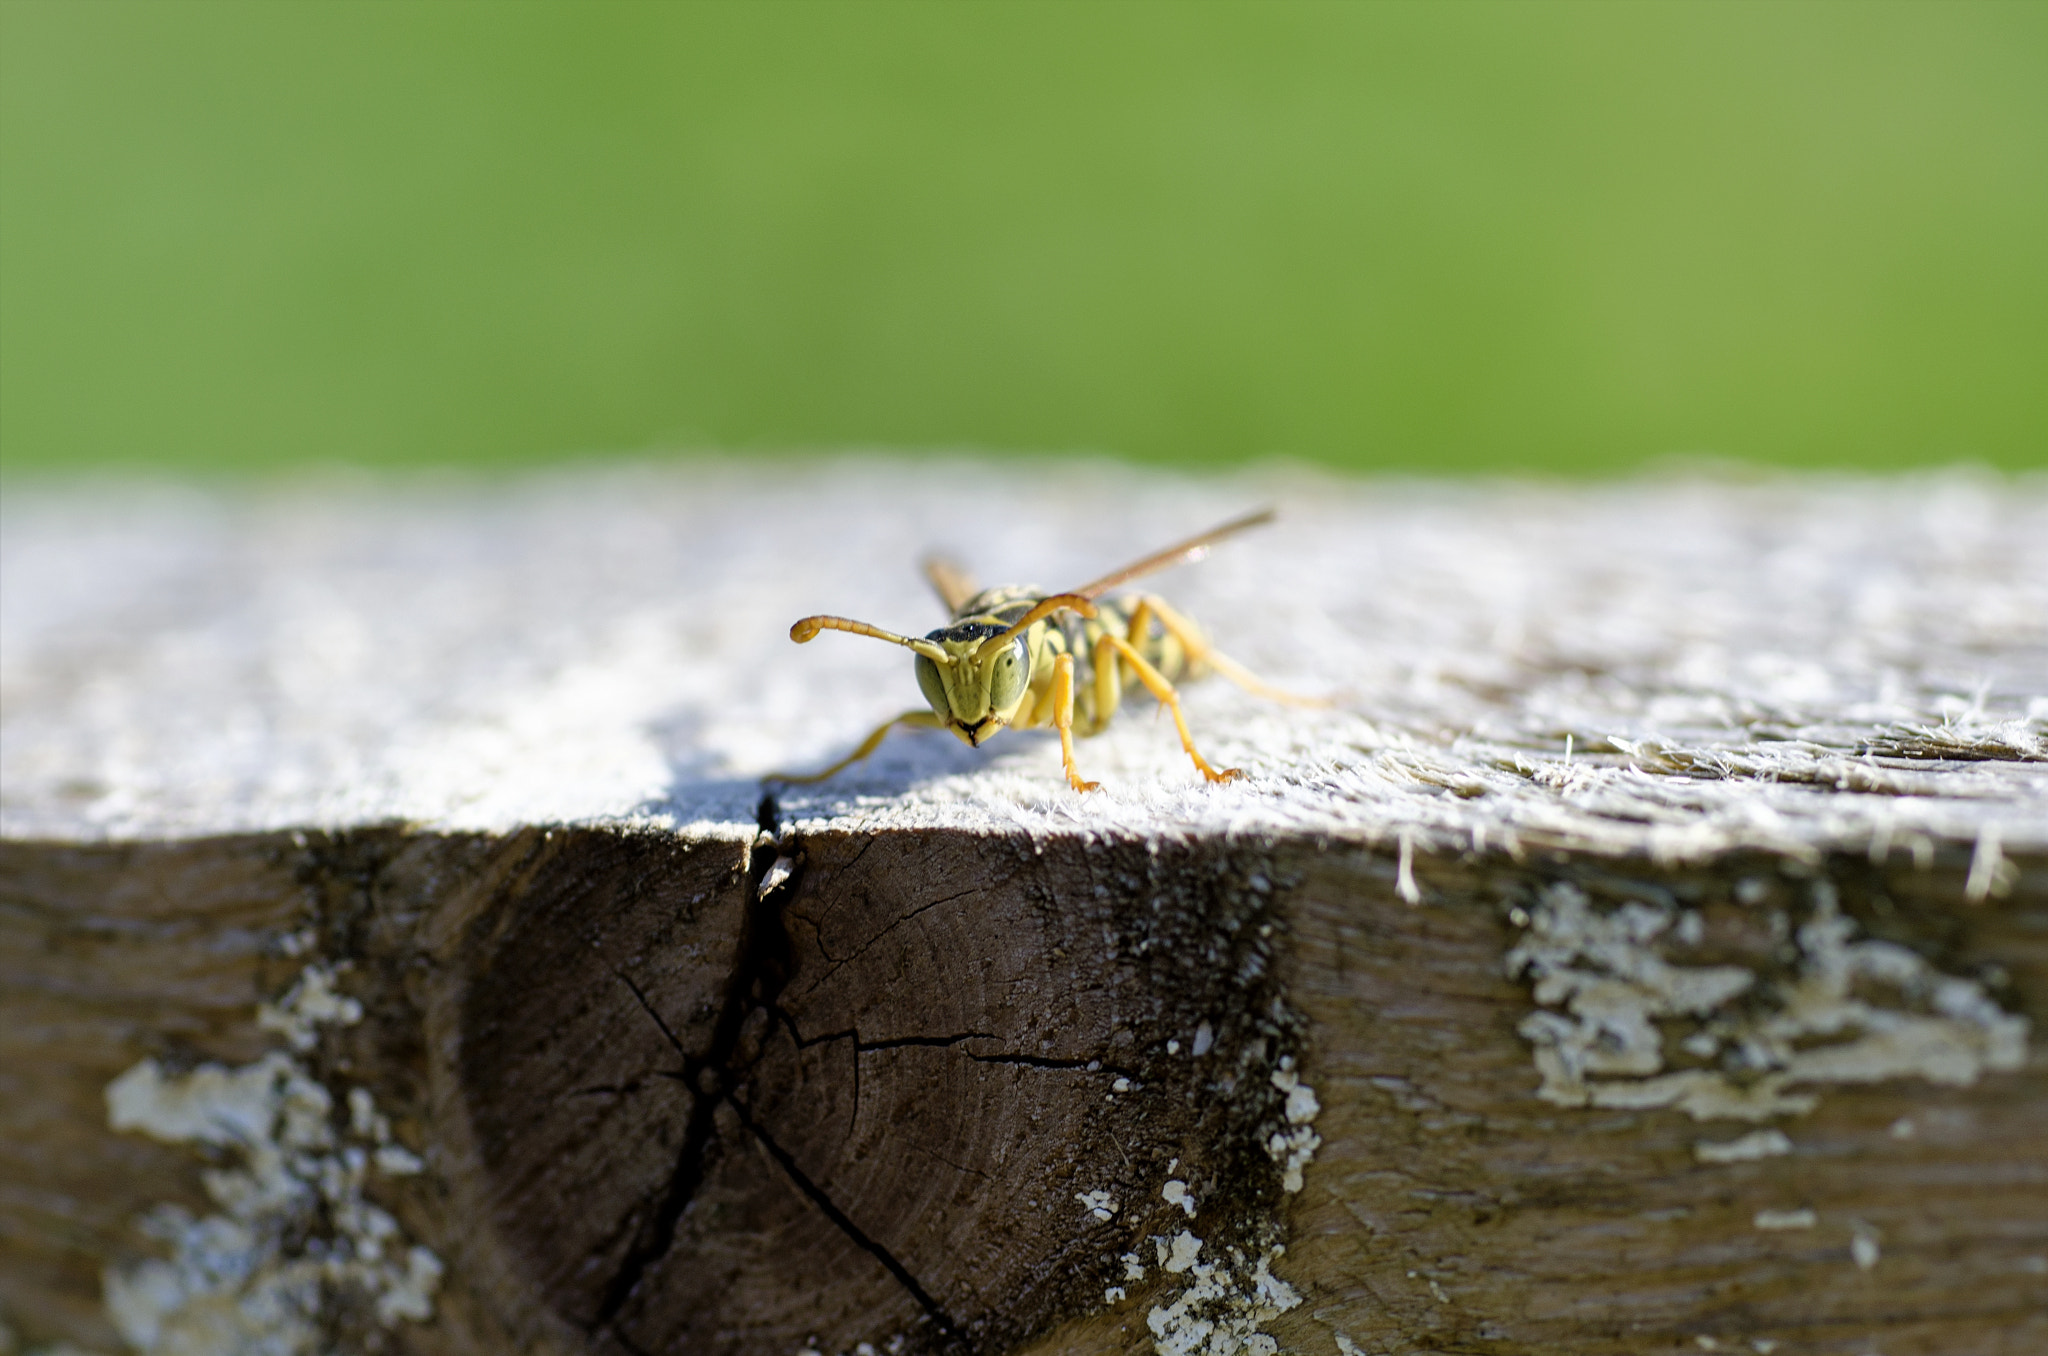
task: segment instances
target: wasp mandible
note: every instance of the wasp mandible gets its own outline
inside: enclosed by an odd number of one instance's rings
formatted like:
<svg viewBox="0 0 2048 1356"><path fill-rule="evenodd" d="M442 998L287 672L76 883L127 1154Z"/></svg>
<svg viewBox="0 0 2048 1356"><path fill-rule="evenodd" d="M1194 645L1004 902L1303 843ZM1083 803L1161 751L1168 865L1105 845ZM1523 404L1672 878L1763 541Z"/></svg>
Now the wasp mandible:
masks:
<svg viewBox="0 0 2048 1356"><path fill-rule="evenodd" d="M804 644L826 629L881 639L914 651L917 682L930 709L909 711L880 725L847 757L810 776L773 775L768 780L800 784L823 781L873 753L894 726L947 729L976 748L1004 727L1058 729L1065 775L1076 792L1098 789L1099 783L1083 780L1074 763L1072 738L1096 735L1108 725L1126 693L1141 686L1172 713L1184 750L1208 782L1226 782L1241 775L1239 768L1216 768L1197 751L1174 686L1214 671L1254 694L1295 704L1322 704L1272 687L1214 649L1200 629L1154 594L1102 595L1131 580L1204 556L1216 542L1274 519L1267 508L1241 517L1146 557L1078 589L1056 593L1016 585L977 590L970 576L948 560L933 557L924 563L924 572L953 620L918 639L838 616L808 616L791 626L791 640Z"/></svg>

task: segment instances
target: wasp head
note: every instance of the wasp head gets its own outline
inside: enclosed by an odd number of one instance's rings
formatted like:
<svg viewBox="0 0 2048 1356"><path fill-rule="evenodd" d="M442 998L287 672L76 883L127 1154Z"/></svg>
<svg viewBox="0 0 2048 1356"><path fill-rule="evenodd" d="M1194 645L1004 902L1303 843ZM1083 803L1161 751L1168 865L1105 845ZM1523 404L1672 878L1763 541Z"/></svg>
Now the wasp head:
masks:
<svg viewBox="0 0 2048 1356"><path fill-rule="evenodd" d="M961 623L931 632L917 648L916 674L920 689L936 715L963 741L975 747L1010 722L1028 692L1031 674L1030 655L1022 636L1013 636L996 645L988 643L1002 632L1002 628L979 623Z"/></svg>

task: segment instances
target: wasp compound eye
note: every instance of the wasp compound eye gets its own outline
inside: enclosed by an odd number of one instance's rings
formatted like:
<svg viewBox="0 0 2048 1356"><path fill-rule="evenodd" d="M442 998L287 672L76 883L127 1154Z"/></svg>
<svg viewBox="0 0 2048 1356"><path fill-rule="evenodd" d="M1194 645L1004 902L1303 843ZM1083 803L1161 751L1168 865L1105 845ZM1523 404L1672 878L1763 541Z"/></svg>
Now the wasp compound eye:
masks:
<svg viewBox="0 0 2048 1356"><path fill-rule="evenodd" d="M1028 653L1021 638L1007 644L994 660L990 669L989 702L992 710L1005 711L1022 699L1029 681L1031 668Z"/></svg>
<svg viewBox="0 0 2048 1356"><path fill-rule="evenodd" d="M951 702L936 662L920 654L915 661L917 682L922 693L934 712L942 716L949 714Z"/></svg>

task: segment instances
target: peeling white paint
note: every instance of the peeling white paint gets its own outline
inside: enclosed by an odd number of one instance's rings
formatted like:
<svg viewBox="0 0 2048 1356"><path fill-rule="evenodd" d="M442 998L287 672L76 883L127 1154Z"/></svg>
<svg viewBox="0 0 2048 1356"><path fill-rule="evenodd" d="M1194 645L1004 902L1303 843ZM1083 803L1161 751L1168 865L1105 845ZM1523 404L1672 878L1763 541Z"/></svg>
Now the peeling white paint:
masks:
<svg viewBox="0 0 2048 1356"><path fill-rule="evenodd" d="M1777 1129L1762 1129L1729 1141L1698 1141L1695 1145L1695 1158L1702 1163L1715 1164L1749 1161L1789 1154L1793 1147L1789 1138Z"/></svg>
<svg viewBox="0 0 2048 1356"><path fill-rule="evenodd" d="M1818 1218L1815 1212L1808 1208L1791 1209L1769 1209L1757 1211L1753 1217L1753 1227L1761 1231L1785 1231L1810 1229L1816 1226Z"/></svg>
<svg viewBox="0 0 2048 1356"><path fill-rule="evenodd" d="M385 1327L430 1319L443 1268L433 1251L407 1242L396 1219L364 1196L370 1172L399 1176L421 1170L419 1158L391 1141L389 1125L366 1088L350 1089L346 1130L336 1129L333 1096L291 1053L275 1051L239 1068L210 1064L170 1074L154 1059L144 1059L111 1082L105 1092L112 1129L147 1134L165 1143L213 1145L239 1160L201 1173L204 1188L220 1210L199 1218L178 1204L157 1205L137 1222L141 1232L163 1245L167 1255L107 1268L102 1277L105 1311L130 1348L154 1356L307 1356L327 1346L320 1319L333 1296L351 1295ZM362 1006L334 988L335 970L309 965L278 1005L261 1008L258 1021L300 1052L312 1048L320 1025L359 1021Z"/></svg>
<svg viewBox="0 0 2048 1356"><path fill-rule="evenodd" d="M284 1035L291 1048L302 1053L311 1050L317 1041L317 1028L323 1024L351 1025L362 1018L361 1004L334 988L338 968L314 964L306 968L278 1004L260 1004L257 1013L258 1028Z"/></svg>
<svg viewBox="0 0 2048 1356"><path fill-rule="evenodd" d="M1252 1262L1236 1249L1230 1249L1227 1263L1199 1260L1201 1241L1184 1232L1174 1239L1176 1261L1186 1255L1185 1267L1167 1266L1189 1276L1192 1282L1169 1302L1155 1305L1146 1316L1157 1356L1276 1356L1278 1341L1262 1331L1262 1325L1301 1304L1301 1296L1291 1285L1271 1274L1271 1264L1284 1254L1284 1247L1273 1245Z"/></svg>
<svg viewBox="0 0 2048 1356"><path fill-rule="evenodd" d="M1198 1259L1203 1241L1188 1231L1182 1230L1170 1240L1162 1239L1156 1240L1160 1265L1168 1272L1178 1274L1186 1272Z"/></svg>
<svg viewBox="0 0 2048 1356"><path fill-rule="evenodd" d="M1875 1229L1860 1221L1852 1223L1850 1249L1852 1260L1859 1270L1867 1272L1875 1267L1881 1256L1879 1237Z"/></svg>
<svg viewBox="0 0 2048 1356"><path fill-rule="evenodd" d="M1117 1213L1119 1206L1107 1189L1097 1189L1076 1194L1075 1198L1092 1218L1099 1222L1107 1222Z"/></svg>
<svg viewBox="0 0 2048 1356"><path fill-rule="evenodd" d="M1916 1076L1947 1085L1968 1085L1986 1071L2016 1069L2026 1058L2028 1020L2003 1011L1976 981L1939 972L1916 953L1888 942L1856 939L1857 926L1839 912L1831 885L1819 882L1805 920L1790 930L1799 957L1796 975L1768 981L1744 967L1673 965L1661 951L1681 911L1634 901L1603 914L1575 886L1550 885L1527 916L1527 932L1505 958L1509 975L1531 977L1538 1009L1519 1025L1543 1080L1536 1095L1559 1105L1638 1109L1675 1106L1698 1119L1763 1120L1808 1112L1818 1103L1818 1087ZM1671 1070L1667 1039L1678 1053L1711 1063ZM1686 1018L1698 1023L1694 1032L1673 1039L1660 1028Z"/></svg>
<svg viewBox="0 0 2048 1356"><path fill-rule="evenodd" d="M1301 1304L1301 1297L1288 1283L1272 1275L1271 1267L1286 1249L1272 1242L1252 1261L1239 1248L1226 1248L1223 1260L1203 1260L1204 1240L1185 1229L1170 1238L1154 1237L1155 1262L1168 1274L1185 1279L1180 1289L1151 1308L1147 1318L1156 1356L1275 1356L1278 1342L1261 1329L1266 1322ZM1322 1107L1312 1088L1301 1079L1292 1057L1283 1057L1269 1076L1272 1086L1283 1095L1282 1123L1265 1138L1266 1151L1280 1169L1284 1190L1292 1194L1302 1189L1303 1171L1322 1142L1311 1126ZM1175 1178L1163 1183L1161 1197L1194 1219L1197 1204L1185 1181ZM1124 1255L1127 1278L1142 1279L1144 1271L1135 1254ZM1208 1030L1206 1022L1198 1032L1198 1043Z"/></svg>
<svg viewBox="0 0 2048 1356"><path fill-rule="evenodd" d="M1269 1133L1266 1143L1267 1154L1282 1167L1282 1188L1291 1195L1302 1190L1304 1170L1322 1143L1321 1138L1310 1126L1322 1108L1311 1087L1301 1081L1291 1058L1283 1058L1279 1067L1270 1077L1273 1086L1285 1094L1284 1114L1286 1125Z"/></svg>

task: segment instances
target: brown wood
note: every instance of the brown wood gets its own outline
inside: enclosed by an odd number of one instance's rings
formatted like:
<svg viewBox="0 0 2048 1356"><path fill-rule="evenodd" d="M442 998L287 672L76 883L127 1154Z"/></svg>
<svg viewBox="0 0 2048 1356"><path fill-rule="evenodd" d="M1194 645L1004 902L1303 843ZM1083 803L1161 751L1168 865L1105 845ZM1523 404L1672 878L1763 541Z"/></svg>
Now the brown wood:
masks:
<svg viewBox="0 0 2048 1356"><path fill-rule="evenodd" d="M237 840L223 843L95 848L0 843L0 1212L0 1312L31 1339L63 1336L110 1350L116 1344L100 1308L100 1266L132 1243L130 1222L148 1206L168 1199L202 1211L207 1204L189 1153L153 1140L108 1132L103 1089L149 1049L182 1066L206 1057L238 1062L258 1056L269 1041L252 1023L253 1009L288 973L269 953L300 907L288 841Z"/></svg>
<svg viewBox="0 0 2048 1356"><path fill-rule="evenodd" d="M658 834L577 829L493 839L394 832L94 849L13 843L4 851L4 1304L22 1332L115 1347L96 1302L100 1266L144 1247L130 1222L165 1198L206 1208L190 1152L106 1129L103 1087L143 1053L180 1065L253 1058L265 1044L245 1015L290 979L274 938L308 927L367 1015L323 1034L312 1058L325 1080L366 1086L430 1169L378 1197L448 1264L435 1323L384 1328L333 1315L335 1337L417 1351L838 1351L903 1335L906 1350L1149 1350L1146 1312L1173 1292L1150 1243L1190 1223L1157 1193L1171 1161L1198 1201L1205 1248L1285 1234L1284 1274L1304 1302L1263 1327L1291 1350L1520 1351L1625 1352L1697 1344L1842 1353L2033 1350L2048 1309L2048 1075L2041 1059L1959 1089L1906 1080L1831 1090L1813 1114L1784 1121L1794 1152L1754 1162L1697 1163L1692 1146L1713 1133L1681 1112L1560 1108L1533 1097L1528 984L1503 972L1517 909L1555 880L1576 881L1599 906L1676 897L1714 923L1704 947L1739 963L1770 934L1748 926L1828 880L1863 931L1910 946L1949 974L1987 976L1997 998L2038 1025L2048 1010L2048 863L2022 860L2004 896L1965 906L1966 855L1805 866L1762 857L1706 873L1633 863L1428 857L1410 863L1420 905L1402 898L1395 859L1347 844L1181 844L895 832L698 843ZM1324 1108L1304 1191L1286 1197L1257 1142L1279 1098L1264 1074L1293 1055ZM1758 1231L1758 1210L1812 1209L1812 1229ZM1149 1279L1105 1307L1128 1251L1144 1256ZM1100 1222L1073 1199L1098 1188L1120 1205ZM1859 1233L1881 1245L1867 1272L1851 1259ZM1185 1051L1205 1023L1214 1047L1200 1062Z"/></svg>
<svg viewBox="0 0 2048 1356"><path fill-rule="evenodd" d="M819 1356L930 1352L1335 1353L2019 1353L2048 1345L2048 491L1967 472L1881 480L1689 475L1593 486L1337 482L1294 471L1204 483L1076 464L693 462L448 487L378 482L222 490L12 486L0 511L0 1351L66 1341L87 1352ZM846 636L790 646L790 621L827 611L913 632L940 619L911 562L941 547L993 583L1085 579L1148 546L1273 501L1281 523L1159 583L1233 657L1329 706L1280 706L1214 683L1186 694L1191 732L1240 781L1203 784L1167 726L1131 709L1076 756L1101 793L1069 792L1055 741L1008 733L984 751L910 733L829 782L764 798L763 773L825 766L916 694L901 652Z"/></svg>
<svg viewBox="0 0 2048 1356"><path fill-rule="evenodd" d="M2048 1011L2048 875L2037 861L2012 897L1978 908L1955 907L1964 863L1952 860L1927 874L1845 858L1787 878L1771 862L1733 863L1711 876L1606 864L1511 872L1452 863L1420 869L1430 905L1408 910L1384 890L1361 899L1357 874L1319 861L1297 896L1298 960L1289 993L1315 1032L1315 1069L1329 1109L1313 1184L1292 1217L1294 1273L1310 1278L1308 1302L1288 1327L1300 1350L1327 1350L1315 1328L1342 1329L1365 1350L1636 1352L1694 1346L1702 1336L1738 1351L1760 1339L1800 1353L2013 1352L2043 1349L2048 1332L2048 1073L2041 1061L1966 1089L1936 1088L1916 1079L1829 1091L1814 1114L1780 1123L1794 1151L1754 1163L1700 1164L1692 1152L1705 1127L1670 1110L1639 1113L1555 1108L1531 1097L1526 1048L1515 1032L1527 991L1496 968L1508 928L1499 911L1548 875L1577 880L1615 901L1672 891L1736 926L1795 899L1815 877L1838 884L1846 911L1876 935L1911 943L1956 973L2004 972L2003 996L2039 1028ZM1820 1222L1809 1231L1758 1232L1752 1216L1771 1208L1812 1208ZM1770 881L1773 899L1748 906L1730 900L1729 883L1753 872ZM1855 1223L1881 1238L1881 1260L1865 1273L1850 1258ZM1910 1141L1889 1133L1904 1117L1918 1127Z"/></svg>

